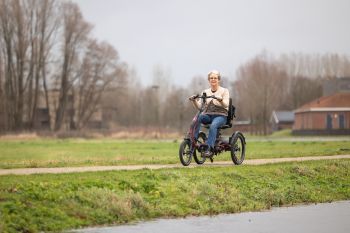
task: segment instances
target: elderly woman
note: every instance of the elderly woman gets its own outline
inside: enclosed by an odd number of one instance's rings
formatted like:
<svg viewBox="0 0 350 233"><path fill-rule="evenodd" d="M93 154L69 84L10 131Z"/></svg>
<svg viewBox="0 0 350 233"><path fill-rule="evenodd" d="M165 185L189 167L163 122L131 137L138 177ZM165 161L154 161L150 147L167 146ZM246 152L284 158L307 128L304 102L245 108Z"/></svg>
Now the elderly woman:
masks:
<svg viewBox="0 0 350 233"><path fill-rule="evenodd" d="M206 124L210 124L209 135L207 141L208 148L203 155L210 158L213 154L213 150L215 143L217 133L217 129L225 124L227 119L229 103L229 93L228 89L221 87L220 84L221 76L219 72L215 70L208 73L208 79L210 87L202 92L202 94L205 92L207 96L215 96L217 99L208 98L206 101L205 106L203 113L199 117L199 122ZM200 104L200 100L194 98L195 95L189 98L197 109L201 108ZM195 137L198 138L200 127L199 125L195 133Z"/></svg>

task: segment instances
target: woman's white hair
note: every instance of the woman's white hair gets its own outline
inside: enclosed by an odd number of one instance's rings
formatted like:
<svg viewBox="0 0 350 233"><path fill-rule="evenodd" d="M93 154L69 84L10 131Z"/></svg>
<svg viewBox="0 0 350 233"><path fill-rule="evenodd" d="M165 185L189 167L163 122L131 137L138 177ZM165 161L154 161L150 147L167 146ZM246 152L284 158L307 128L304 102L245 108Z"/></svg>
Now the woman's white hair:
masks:
<svg viewBox="0 0 350 233"><path fill-rule="evenodd" d="M211 74L214 74L218 76L219 80L221 79L221 75L219 71L215 70L213 70L209 72L208 75L208 79L209 79Z"/></svg>

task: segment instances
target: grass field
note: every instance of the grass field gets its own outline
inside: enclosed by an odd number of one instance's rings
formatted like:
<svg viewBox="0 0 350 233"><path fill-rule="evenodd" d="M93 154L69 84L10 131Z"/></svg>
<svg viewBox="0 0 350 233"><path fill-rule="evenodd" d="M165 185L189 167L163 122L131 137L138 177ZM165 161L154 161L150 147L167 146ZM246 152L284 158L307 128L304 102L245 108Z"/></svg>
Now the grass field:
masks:
<svg viewBox="0 0 350 233"><path fill-rule="evenodd" d="M27 140L13 139L11 140L0 140L0 168L41 167L89 166L98 165L118 165L141 164L170 164L179 163L178 154L179 140L170 141L142 140L81 139L29 139ZM247 140L246 159L272 158L291 157L350 154L350 140L338 141L301 141L259 140L255 137L251 142L249 136ZM215 160L230 160L230 155L228 151L227 153L216 156Z"/></svg>
<svg viewBox="0 0 350 233"><path fill-rule="evenodd" d="M304 203L326 202L350 199L350 160L339 160L335 161L312 161L300 163L290 163L255 166L211 167L198 167L191 169L173 169L126 171L94 172L54 175L54 174L22 176L0 176L0 232L25 232L58 231L89 226L109 224L120 224L139 220L163 217L179 217L191 215L209 215L221 213L232 213L268 209L273 206L286 206Z"/></svg>

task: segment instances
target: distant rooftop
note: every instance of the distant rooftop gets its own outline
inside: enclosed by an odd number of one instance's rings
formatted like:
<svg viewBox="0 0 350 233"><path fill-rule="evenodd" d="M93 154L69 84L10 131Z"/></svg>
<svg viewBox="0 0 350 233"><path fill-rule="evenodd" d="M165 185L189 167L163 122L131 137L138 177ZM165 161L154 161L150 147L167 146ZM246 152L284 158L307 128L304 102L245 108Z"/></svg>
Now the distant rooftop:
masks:
<svg viewBox="0 0 350 233"><path fill-rule="evenodd" d="M321 97L302 106L295 111L296 113L301 112L307 111L322 110L327 110L329 111L333 109L334 110L349 110L350 108L350 92L346 93L347 92L340 92L329 96L325 96Z"/></svg>
<svg viewBox="0 0 350 233"><path fill-rule="evenodd" d="M276 123L289 123L294 122L294 112L292 111L273 111L272 115L273 119Z"/></svg>

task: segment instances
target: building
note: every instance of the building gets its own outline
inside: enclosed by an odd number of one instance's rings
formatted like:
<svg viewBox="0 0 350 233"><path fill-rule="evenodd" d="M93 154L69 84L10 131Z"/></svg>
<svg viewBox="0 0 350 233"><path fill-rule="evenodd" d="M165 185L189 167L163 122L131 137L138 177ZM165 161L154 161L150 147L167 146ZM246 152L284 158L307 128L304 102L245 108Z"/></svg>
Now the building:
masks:
<svg viewBox="0 0 350 233"><path fill-rule="evenodd" d="M45 96L43 92L40 91L37 104L35 117L33 123L33 129L38 130L53 130L56 118L56 113L58 106L60 92L56 89L48 91L48 95L49 109L47 106ZM78 107L78 99L74 97L72 93L69 93L67 97L68 99L66 106L66 110L63 118L62 125L62 130L69 130L76 129L78 120L75 112ZM101 108L98 104L96 111L92 113L89 119L86 123L85 128L92 129L102 129L102 113ZM30 122L29 121L28 116L25 116L23 120L25 127L29 127Z"/></svg>
<svg viewBox="0 0 350 233"><path fill-rule="evenodd" d="M306 104L299 108L295 112L295 121L293 127L293 134L300 135L307 135L326 134L331 135L335 134L340 135L350 135L350 92L343 91L345 92L339 92L328 96L324 96Z"/></svg>
<svg viewBox="0 0 350 233"><path fill-rule="evenodd" d="M276 131L284 129L292 129L294 121L294 112L292 111L273 111L270 119L271 127L272 131Z"/></svg>

